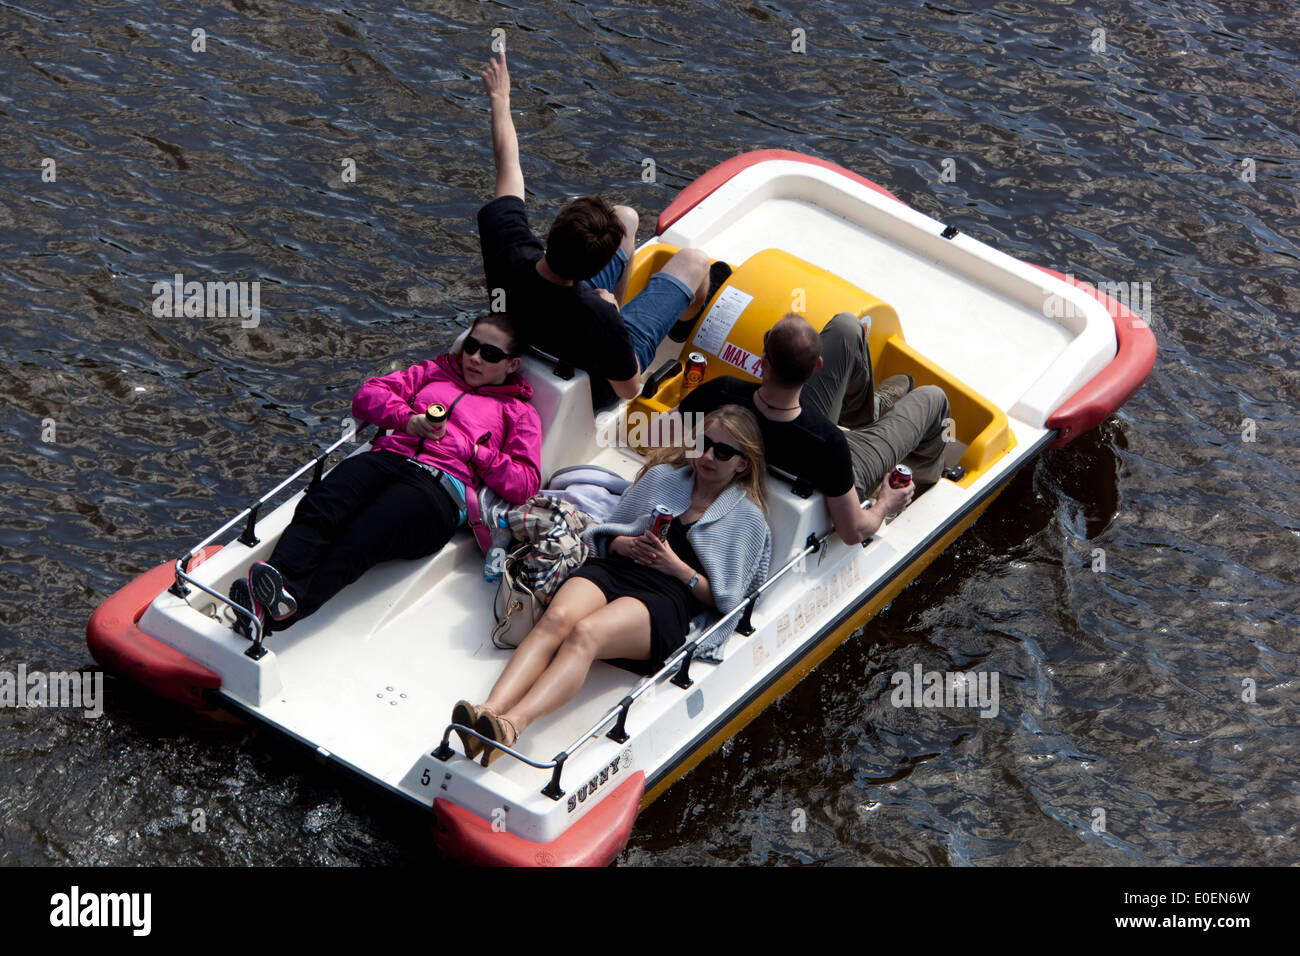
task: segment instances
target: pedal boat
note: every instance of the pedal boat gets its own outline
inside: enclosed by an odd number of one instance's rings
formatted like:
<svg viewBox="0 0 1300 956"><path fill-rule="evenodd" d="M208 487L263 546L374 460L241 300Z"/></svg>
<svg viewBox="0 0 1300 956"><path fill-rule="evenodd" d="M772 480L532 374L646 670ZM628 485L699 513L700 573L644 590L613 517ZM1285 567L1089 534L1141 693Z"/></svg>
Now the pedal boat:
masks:
<svg viewBox="0 0 1300 956"><path fill-rule="evenodd" d="M490 640L495 585L484 581L482 553L464 528L439 554L420 562L391 561L372 570L307 621L252 644L218 620L230 585L256 559L268 558L306 483L319 476L340 441L182 556L128 583L94 612L87 639L97 661L160 696L196 709L230 711L273 728L337 765L432 814L435 841L454 859L474 864L607 865L624 849L638 812L808 673L893 598L982 513L1016 473L1046 447L1065 444L1112 413L1138 388L1154 364L1155 339L1143 319L1083 282L1019 261L916 211L858 174L803 154L769 150L743 154L717 166L683 191L658 219L657 234L634 255L629 297L680 247L697 247L735 267L685 345L665 340L643 396L592 415L588 377L536 355L523 362L545 430L542 483L560 467L594 462L631 478L643 462L639 450L605 442L633 412L661 412L677 403L686 355L699 350L708 360L707 375L753 377L764 331L789 310L820 324L847 310L866 320L877 382L898 371L945 388L953 411L949 462L965 469L959 480L943 480L864 545L845 546L833 532L821 497L771 474L772 574L744 605L713 627L734 628L718 664L694 658L701 632L651 677L598 661L573 704L533 726L517 747L487 769L463 757L448 719L456 699L483 700L508 659Z"/></svg>

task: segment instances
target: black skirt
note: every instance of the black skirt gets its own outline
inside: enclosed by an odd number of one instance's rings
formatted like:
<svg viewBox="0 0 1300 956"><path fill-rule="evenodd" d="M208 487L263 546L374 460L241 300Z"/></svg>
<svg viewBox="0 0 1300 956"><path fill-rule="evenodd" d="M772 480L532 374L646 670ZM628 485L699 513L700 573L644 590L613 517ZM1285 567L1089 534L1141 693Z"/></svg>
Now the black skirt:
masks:
<svg viewBox="0 0 1300 956"><path fill-rule="evenodd" d="M672 653L682 646L692 618L704 608L683 582L664 573L619 555L606 558L592 557L570 576L590 580L600 589L608 601L630 596L645 605L649 613L651 628L650 664L657 670ZM703 571L698 558L686 538L688 528L674 518L668 537L668 543L683 561L698 571Z"/></svg>
<svg viewBox="0 0 1300 956"><path fill-rule="evenodd" d="M650 657L656 668L683 643L693 615L690 604L700 605L691 599L683 583L662 573L629 560L616 556L608 559L592 558L570 576L589 580L601 590L609 602L622 597L634 598L645 605L649 613L651 636Z"/></svg>

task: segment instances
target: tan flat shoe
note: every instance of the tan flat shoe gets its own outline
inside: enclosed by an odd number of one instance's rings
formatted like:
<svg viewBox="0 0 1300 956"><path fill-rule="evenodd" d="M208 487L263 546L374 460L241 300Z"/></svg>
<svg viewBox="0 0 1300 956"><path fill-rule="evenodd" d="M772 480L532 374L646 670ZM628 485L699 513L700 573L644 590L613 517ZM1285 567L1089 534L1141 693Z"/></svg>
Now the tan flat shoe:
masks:
<svg viewBox="0 0 1300 956"><path fill-rule="evenodd" d="M518 738L518 733L512 722L506 718L484 710L476 723L475 728L479 733L505 746L513 747ZM481 761L482 765L487 767L504 753L499 749L490 745L486 745Z"/></svg>
<svg viewBox="0 0 1300 956"><path fill-rule="evenodd" d="M481 717L486 711L484 707L472 704L465 700L459 700L453 709L452 714L452 723L468 728L479 730L478 723ZM457 729L456 733L460 737L463 751L469 760L473 760L478 757L484 746L483 742L467 732Z"/></svg>

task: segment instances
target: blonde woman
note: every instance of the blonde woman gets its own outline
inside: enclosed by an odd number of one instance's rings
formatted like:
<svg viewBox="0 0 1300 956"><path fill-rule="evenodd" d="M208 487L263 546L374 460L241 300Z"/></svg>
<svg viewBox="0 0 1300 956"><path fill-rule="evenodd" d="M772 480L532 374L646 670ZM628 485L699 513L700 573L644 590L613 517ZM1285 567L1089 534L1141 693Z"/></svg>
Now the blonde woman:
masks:
<svg viewBox="0 0 1300 956"><path fill-rule="evenodd" d="M731 404L711 412L703 422L703 455L689 460L683 447L657 451L622 497L609 522L592 528L584 535L597 554L565 581L543 616L519 646L483 705L458 702L451 719L509 747L532 723L562 707L578 693L594 659L631 659L660 664L683 644L693 616L704 611L730 612L767 577L772 540L765 516L764 456L759 425L751 412ZM661 504L675 515L665 541L647 530L650 511ZM484 747L476 738L461 734L466 754L472 758ZM501 751L490 746L482 758L485 766L501 755Z"/></svg>

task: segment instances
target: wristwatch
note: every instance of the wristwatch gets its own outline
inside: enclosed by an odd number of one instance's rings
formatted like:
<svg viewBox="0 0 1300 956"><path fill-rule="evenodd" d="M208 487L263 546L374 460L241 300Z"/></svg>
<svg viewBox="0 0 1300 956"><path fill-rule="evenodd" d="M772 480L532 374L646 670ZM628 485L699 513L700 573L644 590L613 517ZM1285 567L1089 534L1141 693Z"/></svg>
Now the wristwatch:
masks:
<svg viewBox="0 0 1300 956"><path fill-rule="evenodd" d="M693 591L694 587L696 586L700 579L700 573L696 572L690 580L687 585L688 589Z"/></svg>

